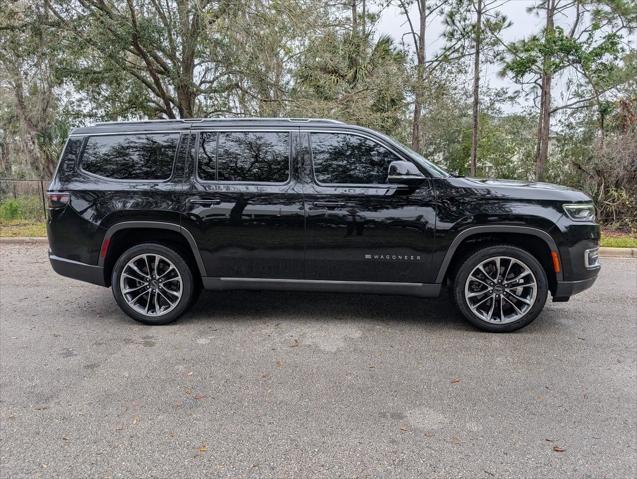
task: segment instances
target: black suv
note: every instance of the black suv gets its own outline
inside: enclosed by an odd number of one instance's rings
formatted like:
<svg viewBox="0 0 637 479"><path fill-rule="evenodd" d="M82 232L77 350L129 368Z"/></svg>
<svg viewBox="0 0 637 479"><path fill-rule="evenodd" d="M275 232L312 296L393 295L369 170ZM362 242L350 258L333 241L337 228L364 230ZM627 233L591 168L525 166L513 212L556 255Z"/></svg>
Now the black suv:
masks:
<svg viewBox="0 0 637 479"><path fill-rule="evenodd" d="M49 190L48 234L52 267L60 274L111 288L120 307L134 319L147 324L168 324L187 310L202 289L272 289L397 294L436 297L446 284L461 313L474 325L492 332L513 331L531 322L541 312L550 290L554 301L564 301L593 284L599 272L598 243L600 232L591 198L578 191L550 184L471 179L452 176L392 139L371 130L330 120L310 119L207 119L104 123L72 130Z"/></svg>

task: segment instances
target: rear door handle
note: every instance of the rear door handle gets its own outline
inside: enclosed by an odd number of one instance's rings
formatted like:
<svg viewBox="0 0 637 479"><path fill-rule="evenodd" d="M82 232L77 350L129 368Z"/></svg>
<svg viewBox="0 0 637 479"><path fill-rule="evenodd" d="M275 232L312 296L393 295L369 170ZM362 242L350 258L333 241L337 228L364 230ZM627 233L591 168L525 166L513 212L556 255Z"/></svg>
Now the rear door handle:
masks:
<svg viewBox="0 0 637 479"><path fill-rule="evenodd" d="M346 206L346 204L342 202L318 201L311 204L315 207L322 208L341 208Z"/></svg>
<svg viewBox="0 0 637 479"><path fill-rule="evenodd" d="M221 200L215 199L192 199L194 200L190 200L190 203L195 205L206 206L218 205L221 204Z"/></svg>

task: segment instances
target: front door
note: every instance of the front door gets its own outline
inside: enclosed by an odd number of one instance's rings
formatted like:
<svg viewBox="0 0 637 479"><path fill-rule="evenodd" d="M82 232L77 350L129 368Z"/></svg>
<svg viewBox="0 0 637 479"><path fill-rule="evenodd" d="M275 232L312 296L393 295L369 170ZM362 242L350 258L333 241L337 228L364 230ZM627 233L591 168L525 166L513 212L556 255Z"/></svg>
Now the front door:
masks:
<svg viewBox="0 0 637 479"><path fill-rule="evenodd" d="M227 131L201 131L197 133L194 170L191 174L191 188L186 204L186 214L181 224L192 233L199 248L208 277L225 278L249 278L302 279L304 271L303 258L304 215L302 194L296 172L291 130L271 129L267 131L242 129Z"/></svg>
<svg viewBox="0 0 637 479"><path fill-rule="evenodd" d="M304 182L303 187L307 222L306 247L306 278L312 280L368 282L423 283L434 282L430 268L435 228L435 216L433 208L433 192L429 181L425 180L419 187L407 190L387 183L388 166L394 160L408 160L379 139L356 132L307 131L301 134Z"/></svg>

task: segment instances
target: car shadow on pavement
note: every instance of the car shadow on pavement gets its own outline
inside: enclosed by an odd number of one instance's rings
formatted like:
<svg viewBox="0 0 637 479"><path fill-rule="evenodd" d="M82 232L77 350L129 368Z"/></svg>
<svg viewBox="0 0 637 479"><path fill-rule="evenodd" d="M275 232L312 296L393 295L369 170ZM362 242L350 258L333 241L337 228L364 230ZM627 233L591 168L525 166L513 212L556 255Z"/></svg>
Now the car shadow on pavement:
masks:
<svg viewBox="0 0 637 479"><path fill-rule="evenodd" d="M342 293L319 293L264 291L233 291L203 291L194 306L176 322L167 327L176 327L210 321L296 321L351 321L387 324L415 325L430 332L452 330L482 333L464 319L451 302L447 291L443 290L438 298L430 299L409 296ZM554 308L549 298L545 309L534 322L513 334L527 334L540 335L555 334L564 328L564 323L559 321L564 306ZM106 294L92 305L98 316L113 317L122 322L136 323L117 308L111 294Z"/></svg>
<svg viewBox="0 0 637 479"><path fill-rule="evenodd" d="M393 322L421 324L436 329L454 329L469 330L474 329L466 323L447 298L446 291L437 299L427 299L415 297L390 295L375 295L344 293L312 293L265 291L203 291L198 301L189 312L180 319L178 324L215 319L239 321L247 321L268 319L275 320L360 321Z"/></svg>
<svg viewBox="0 0 637 479"><path fill-rule="evenodd" d="M318 293L263 291L203 291L197 303L176 324L215 320L249 321L260 320L279 320L354 321L411 324L418 325L430 331L457 330L480 332L465 320L452 303L447 290L443 290L438 298L428 299L409 296L357 294L349 293ZM559 322L560 312L552 309L550 296L546 308L534 322L513 334L553 334L562 327Z"/></svg>

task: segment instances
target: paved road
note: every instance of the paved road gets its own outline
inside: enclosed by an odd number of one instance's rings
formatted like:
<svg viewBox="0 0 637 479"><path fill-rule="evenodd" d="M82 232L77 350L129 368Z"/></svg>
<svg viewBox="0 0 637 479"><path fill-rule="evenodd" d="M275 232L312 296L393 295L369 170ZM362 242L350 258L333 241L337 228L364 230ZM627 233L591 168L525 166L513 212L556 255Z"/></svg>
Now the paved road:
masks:
<svg viewBox="0 0 637 479"><path fill-rule="evenodd" d="M57 277L47 264L45 246L1 245L0 250L0 421L0 476L4 478L37 477L389 477L635 477L637 470L637 260L606 260L601 278L594 289L568 303L550 304L537 321L518 334L496 335L478 332L462 321L442 299L433 301L399 297L251 292L205 293L193 312L174 325L156 328L140 326L119 312L109 290Z"/></svg>

